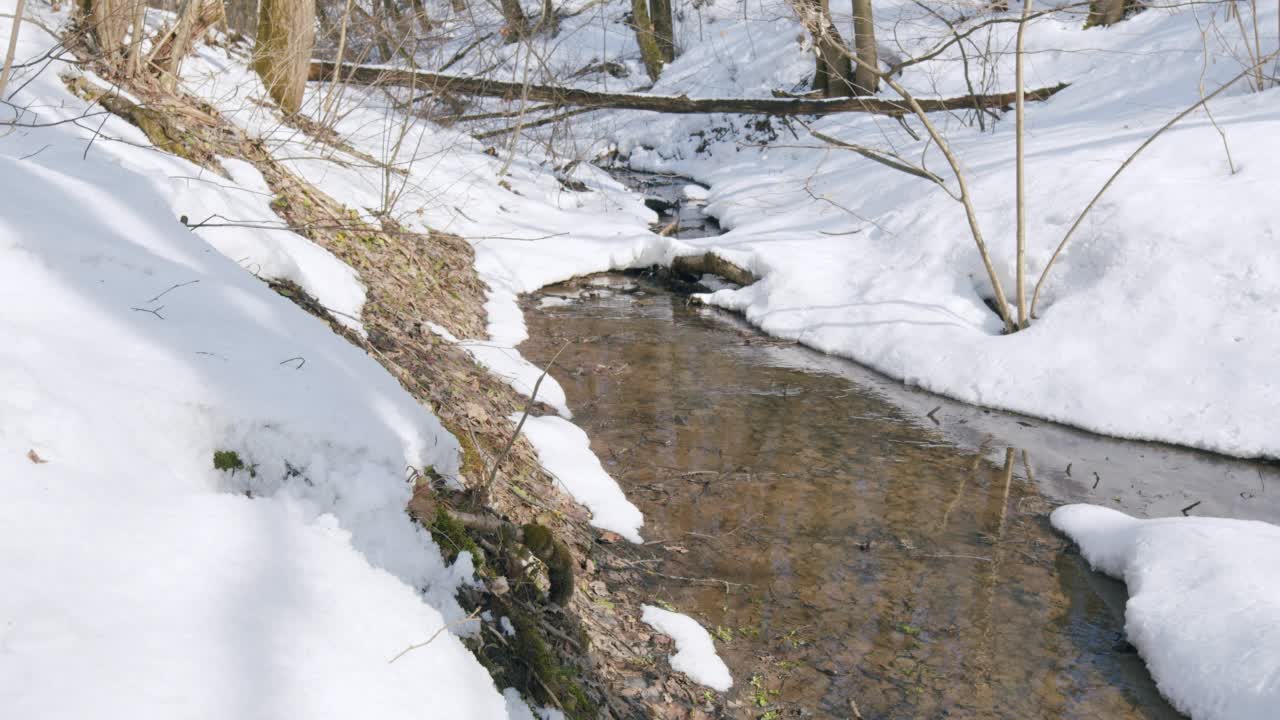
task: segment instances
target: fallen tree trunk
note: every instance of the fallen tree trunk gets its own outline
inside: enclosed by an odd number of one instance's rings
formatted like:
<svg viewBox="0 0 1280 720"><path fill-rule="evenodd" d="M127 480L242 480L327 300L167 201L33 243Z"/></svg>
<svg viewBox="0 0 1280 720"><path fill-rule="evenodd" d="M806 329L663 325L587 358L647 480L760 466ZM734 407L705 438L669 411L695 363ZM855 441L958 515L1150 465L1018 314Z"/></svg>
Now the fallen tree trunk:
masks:
<svg viewBox="0 0 1280 720"><path fill-rule="evenodd" d="M474 77L458 76L388 67L350 64L343 63L340 68L343 81L373 85L412 87L419 90L545 102L567 106L648 111L676 114L718 113L780 115L821 115L856 112L895 116L912 115L912 109L904 102L872 97L824 99L806 98L696 98L628 93L599 92L560 86L512 83ZM1007 93L917 100L925 112L1004 107L1013 104L1015 93ZM337 64L329 61L312 61L308 80L317 81L333 79ZM1067 87L1065 82L1055 86L1026 91L1025 98L1029 101L1043 101Z"/></svg>

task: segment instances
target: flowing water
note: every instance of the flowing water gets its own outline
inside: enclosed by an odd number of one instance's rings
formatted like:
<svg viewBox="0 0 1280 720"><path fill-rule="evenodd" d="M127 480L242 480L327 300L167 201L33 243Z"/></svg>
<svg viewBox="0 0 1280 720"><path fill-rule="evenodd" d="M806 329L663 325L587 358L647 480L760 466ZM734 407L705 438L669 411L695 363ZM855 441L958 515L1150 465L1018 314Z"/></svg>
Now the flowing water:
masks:
<svg viewBox="0 0 1280 720"><path fill-rule="evenodd" d="M730 314L698 306L640 278L614 275L548 288L525 304L531 339L520 349L534 362L545 362L568 340L553 372L606 467L645 514L646 594L696 618L713 633L735 680L726 713L732 717L993 718L1180 718L1162 698L1123 632L1124 585L1094 573L1047 522L1048 511L1062 502L1091 501L1143 516L1195 514L1280 519L1280 468L1163 446L1110 440L1032 419L974 408L903 387L859 366L764 337Z"/></svg>

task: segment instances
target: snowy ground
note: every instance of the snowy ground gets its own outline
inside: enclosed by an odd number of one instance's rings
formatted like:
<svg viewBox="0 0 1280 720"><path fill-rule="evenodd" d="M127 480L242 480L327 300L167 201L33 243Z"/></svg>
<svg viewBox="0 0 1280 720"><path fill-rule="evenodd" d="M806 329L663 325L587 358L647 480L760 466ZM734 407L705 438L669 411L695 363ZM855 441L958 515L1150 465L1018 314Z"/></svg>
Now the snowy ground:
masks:
<svg viewBox="0 0 1280 720"><path fill-rule="evenodd" d="M425 707L444 717L505 717L512 706L457 637L448 633L389 664L394 655L463 617L453 593L473 576L468 556L447 567L429 535L407 518L406 466L456 474L459 448L454 438L374 361L265 285L255 275L291 277L354 322L365 295L352 270L292 232L239 228L189 230L178 217L271 218L261 178L245 164L226 160L230 181L150 147L139 130L72 97L57 77L64 63L19 68L0 116L0 138L0 337L0 564L8 580L0 601L0 707L5 717L208 718L421 717ZM40 58L54 41L34 23L25 25L17 51L19 62ZM213 469L215 451L234 451L245 467L231 474ZM28 5L49 26L62 18ZM0 16L0 36L8 37L10 18ZM14 2L2 0L0 13L13 13Z"/></svg>
<svg viewBox="0 0 1280 720"><path fill-rule="evenodd" d="M1095 569L1126 582L1130 596L1125 608L1126 634L1144 658L1162 693L1181 711L1199 720L1266 720L1275 717L1280 698L1280 570L1280 528L1268 523L1210 518L1170 518L1139 520L1114 510L1085 505L1067 505L1054 510L1051 523L1079 543L1083 555Z"/></svg>
<svg viewBox="0 0 1280 720"><path fill-rule="evenodd" d="M1002 337L997 318L982 302L991 292L959 205L933 184L817 142L801 125L722 116L669 116L632 112L593 112L573 121L571 128L527 130L524 148L552 165L617 145L635 168L687 174L711 186L708 209L731 231L721 237L682 241L637 237L633 213L600 204L628 240L602 238L594 222L566 236L533 232L528 218L495 218L497 235L553 236L532 243L485 242L481 270L515 292L588 270L642 264L681 253L716 249L764 278L752 288L717 292L709 301L741 312L764 331L859 361L903 381L971 403L1021 412L1118 437L1166 441L1244 457L1280 456L1280 442L1268 419L1280 400L1273 359L1280 353L1278 230L1268 194L1280 176L1274 128L1280 117L1275 91L1248 93L1243 83L1211 102L1214 118L1227 138L1236 173L1230 171L1222 137L1204 112L1195 113L1143 153L1086 220L1047 282L1038 320L1029 331ZM1174 10L1152 9L1114 27L1084 31L1079 13L1044 16L1027 29L1028 86L1073 83L1051 101L1028 106L1028 264L1032 283L1072 221L1119 163L1155 129L1242 68L1237 29L1208 7L1190 6ZM676 33L683 53L664 73L652 92L696 97L767 96L774 90L803 90L813 65L803 35L784 2L719 3L688 10ZM1007 117L980 131L967 116L936 117L966 169L986 238L1008 294L1014 292L1013 122ZM647 84L616 2L565 20L560 36L542 40L532 79L543 80L603 59L619 61L631 71L624 79L597 72L577 79L580 86L627 91ZM949 176L936 148L912 139L890 118L850 115L820 119L814 128L848 141L891 150ZM899 58L922 52L947 34L944 25L913 3L883 2L876 5L881 45ZM899 80L922 97L960 95L968 91L955 49L908 69ZM1012 23L976 33L974 41L1000 59L978 86L993 92L1012 90ZM526 65L517 45L472 54L452 70L460 72L498 65L495 76L519 80ZM1275 48L1276 8L1267 4L1259 19L1264 53ZM440 55L465 45L474 35L461 33ZM836 15L847 36L848 17Z"/></svg>
<svg viewBox="0 0 1280 720"><path fill-rule="evenodd" d="M4 333L20 340L0 348L0 442L7 485L0 541L5 563L31 575L30 591L0 598L0 694L79 713L138 714L135 702L185 702L207 717L350 715L355 702L386 699L388 717L429 706L459 717L504 714L504 699L452 635L387 666L384 659L459 615L450 595L468 568L445 568L429 539L403 517L405 465L456 468L454 441L376 365L259 283L250 273L292 277L355 325L364 292L348 269L292 233L238 228L187 230L177 216L275 220L256 172L230 162L231 182L147 148L140 132L110 117L50 125L83 112L48 69L0 110L31 109L1 141L0 277ZM1219 133L1200 113L1154 145L1111 190L1056 268L1035 326L1007 337L981 299L988 291L959 206L935 186L816 142L798 125L745 123L739 118L592 112L565 128L532 130L515 148L424 123L406 124L376 92L350 91L338 104L336 127L363 155L344 154L306 141L259 103L261 88L237 54L202 46L184 68L184 83L259 137L294 170L349 207L466 236L490 290L488 338L463 338L480 360L527 392L537 372L513 349L526 335L515 296L573 275L668 261L673 255L714 249L764 278L754 286L709 296L763 328L945 395L1124 437L1164 440L1242 456L1280 456L1272 415L1280 400L1273 359L1280 356L1280 248L1271 194L1280 177L1277 92L1230 91L1211 105L1239 172L1231 174ZM1080 16L1043 18L1028 30L1029 85L1074 84L1049 102L1029 106L1029 262L1033 279L1074 216L1128 152L1176 112L1239 70L1227 26L1202 45L1207 9L1152 10L1111 29L1080 30ZM802 90L812 62L788 8L772 2L706 4L680 21L681 55L653 91L694 96L768 96L773 89ZM686 173L711 186L708 208L730 230L724 236L679 242L647 232L655 214L587 161L614 144L639 168ZM1003 120L985 131L939 116L965 168L1006 289L1013 286L1012 122ZM645 85L621 3L568 5L585 9L542 47L555 74L601 60L622 60L630 76L585 75L582 86L632 90ZM938 154L884 118L849 116L817 121L820 131L944 167ZM910 55L943 29L912 3L877 3L882 39ZM908 69L901 82L924 96L964 93L957 55L946 54ZM48 674L18 669L54 666L71 649L103 672L91 693L62 693ZM497 75L520 80L529 56L517 45L491 47L453 68L462 73L499 58ZM235 449L258 468L253 478L216 474L209 459L217 449ZM39 57L52 40L34 25L23 33L19 59ZM130 682L163 672L169 694L139 695ZM328 85L314 84L303 112L324 119ZM567 174L593 191L574 192L549 171L577 159ZM980 38L999 52L1010 47L1011 24ZM256 683L269 683L277 700L246 709ZM235 678L212 666L243 654L253 658ZM1005 54L990 85L1010 89L1012 60ZM1261 18L1263 49L1274 47L1275 8ZM538 394L563 410L563 393L549 381ZM262 595L282 622L243 600ZM400 174L372 166L364 157L391 159ZM315 682L340 672L365 684Z"/></svg>

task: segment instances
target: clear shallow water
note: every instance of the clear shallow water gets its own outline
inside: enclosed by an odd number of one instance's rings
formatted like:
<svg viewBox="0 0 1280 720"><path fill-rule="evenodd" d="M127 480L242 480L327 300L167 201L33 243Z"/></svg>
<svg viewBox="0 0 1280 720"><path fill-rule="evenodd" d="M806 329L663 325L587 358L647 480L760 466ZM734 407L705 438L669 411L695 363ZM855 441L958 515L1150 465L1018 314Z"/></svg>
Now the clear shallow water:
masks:
<svg viewBox="0 0 1280 720"><path fill-rule="evenodd" d="M1124 586L1093 573L1047 523L1047 512L1062 502L1093 501L1143 516L1172 515L1198 501L1188 512L1270 520L1280 519L1280 468L1240 461L1163 446L1110 440L1027 418L977 409L909 389L850 363L765 338L727 313L690 305L686 299L623 277L604 277L547 289L526 304L531 339L520 349L531 361L545 362L568 341L554 371L596 453L646 516L644 558L652 558L644 591L697 618L720 637L717 646L735 676L728 714L735 717L854 717L854 706L863 718L1172 718L1180 716L1161 699L1142 663L1123 638Z"/></svg>

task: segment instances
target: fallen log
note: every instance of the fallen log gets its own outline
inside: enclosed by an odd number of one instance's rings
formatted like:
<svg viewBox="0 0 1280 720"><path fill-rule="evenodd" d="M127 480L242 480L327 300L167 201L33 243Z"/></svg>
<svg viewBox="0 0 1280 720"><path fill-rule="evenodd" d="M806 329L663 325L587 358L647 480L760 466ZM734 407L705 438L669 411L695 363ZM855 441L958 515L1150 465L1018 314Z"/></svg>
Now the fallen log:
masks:
<svg viewBox="0 0 1280 720"><path fill-rule="evenodd" d="M875 97L821 99L813 98L695 98L634 93L599 92L562 86L513 83L474 77L460 76L390 67L342 63L340 81L360 84L407 87L420 90L552 103L560 106L647 111L675 114L700 114L709 113L787 115L821 115L856 112L893 116L911 115L913 111L905 102ZM1014 92L943 98L917 99L924 111L928 112L1006 107L1014 102ZM337 64L330 61L313 61L310 66L309 81L333 80ZM1050 87L1028 90L1025 95L1027 101L1044 101L1069 86L1066 82Z"/></svg>

